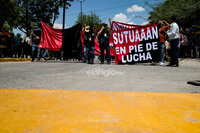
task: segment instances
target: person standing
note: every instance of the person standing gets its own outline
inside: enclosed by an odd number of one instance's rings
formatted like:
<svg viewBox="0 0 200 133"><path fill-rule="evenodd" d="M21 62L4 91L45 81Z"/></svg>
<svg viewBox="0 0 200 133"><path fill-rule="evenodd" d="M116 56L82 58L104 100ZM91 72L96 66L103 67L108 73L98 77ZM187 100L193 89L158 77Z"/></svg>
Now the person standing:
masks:
<svg viewBox="0 0 200 133"><path fill-rule="evenodd" d="M87 61L87 46L86 45L88 44L85 44L85 37L86 31L90 30L89 29L89 26L84 25L84 27L82 29L82 35L84 39L83 40L83 56L84 58L83 63L86 63Z"/></svg>
<svg viewBox="0 0 200 133"><path fill-rule="evenodd" d="M182 44L184 43L183 36L183 34L181 33L179 33L179 39L178 52L178 57L181 57L180 53L181 53Z"/></svg>
<svg viewBox="0 0 200 133"><path fill-rule="evenodd" d="M88 55L87 51L89 43L89 36L90 26L85 26L84 33L84 61L82 62L86 63L88 59Z"/></svg>
<svg viewBox="0 0 200 133"><path fill-rule="evenodd" d="M15 51L14 49L15 53L15 57L20 58L22 58L22 41L21 34L19 33L17 33L17 36L15 38L15 49L14 47Z"/></svg>
<svg viewBox="0 0 200 133"><path fill-rule="evenodd" d="M25 55L29 58L31 54L31 50L30 41L30 34L26 37L25 41L26 45L26 51L27 55Z"/></svg>
<svg viewBox="0 0 200 133"><path fill-rule="evenodd" d="M42 56L44 60L47 60L48 49L44 49L44 52Z"/></svg>
<svg viewBox="0 0 200 133"><path fill-rule="evenodd" d="M33 62L36 56L36 50L37 52L37 62L39 62L40 58L40 48L38 48L40 42L41 36L41 29L38 27L36 27L33 31L30 36L30 46L32 46L32 62Z"/></svg>
<svg viewBox="0 0 200 133"><path fill-rule="evenodd" d="M159 36L160 50L160 65L164 65L165 53L165 39L166 33L165 32L168 27L169 26L163 26L163 24L161 21L159 24L160 29L159 30Z"/></svg>
<svg viewBox="0 0 200 133"><path fill-rule="evenodd" d="M94 57L94 51L95 39L95 35L92 27L90 27L88 32L85 33L85 44L87 44L87 49L86 47L87 51L88 64L93 64L94 63L94 59L95 55Z"/></svg>
<svg viewBox="0 0 200 133"><path fill-rule="evenodd" d="M166 66L170 66L179 67L178 56L178 52L179 38L180 34L179 36L179 27L177 23L176 22L176 17L172 16L170 19L170 26L166 21L162 21L165 22L169 27L169 31L168 29L167 33L171 46L171 58L170 63Z"/></svg>
<svg viewBox="0 0 200 133"><path fill-rule="evenodd" d="M195 49L195 56L196 58L200 58L200 34L197 34L196 36L195 43L195 47L194 45Z"/></svg>
<svg viewBox="0 0 200 133"><path fill-rule="evenodd" d="M60 61L61 59L61 51L56 51L54 52L55 60Z"/></svg>
<svg viewBox="0 0 200 133"><path fill-rule="evenodd" d="M100 61L101 59L101 64L104 64L104 52L105 48L106 50L107 63L110 64L111 64L110 49L109 43L109 39L110 33L107 28L107 24L103 23L101 29L97 34L98 39L97 37L97 39L99 43L100 47L101 54Z"/></svg>
<svg viewBox="0 0 200 133"><path fill-rule="evenodd" d="M0 56L7 57L10 55L10 48L11 50L10 46L10 42L9 44L10 38L8 31L8 29L7 31L4 27L2 30L2 32L0 32L0 48L1 46L0 50L1 48L0 52Z"/></svg>
<svg viewBox="0 0 200 133"><path fill-rule="evenodd" d="M187 57L188 49L189 49L188 46L188 40L186 35L185 34L185 33L181 27L180 31L180 35L179 40L180 40L178 48L179 47L180 47L179 50L179 57L183 58Z"/></svg>
<svg viewBox="0 0 200 133"><path fill-rule="evenodd" d="M183 42L181 48L181 57L185 58L188 57L188 48L189 50L188 45L188 40L186 35L185 34L181 34L183 35Z"/></svg>

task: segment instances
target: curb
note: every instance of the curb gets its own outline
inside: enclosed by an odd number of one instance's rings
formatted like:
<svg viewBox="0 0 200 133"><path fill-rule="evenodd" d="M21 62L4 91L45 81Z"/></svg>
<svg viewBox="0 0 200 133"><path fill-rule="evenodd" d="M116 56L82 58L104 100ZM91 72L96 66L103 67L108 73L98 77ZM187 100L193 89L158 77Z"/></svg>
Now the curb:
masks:
<svg viewBox="0 0 200 133"><path fill-rule="evenodd" d="M31 61L31 58L0 58L0 62L20 62L27 61Z"/></svg>

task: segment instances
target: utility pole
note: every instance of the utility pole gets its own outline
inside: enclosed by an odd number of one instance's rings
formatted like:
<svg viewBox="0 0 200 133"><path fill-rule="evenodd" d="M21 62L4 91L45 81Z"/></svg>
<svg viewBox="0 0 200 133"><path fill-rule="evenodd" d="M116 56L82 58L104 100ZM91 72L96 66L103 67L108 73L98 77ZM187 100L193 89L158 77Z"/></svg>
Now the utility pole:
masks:
<svg viewBox="0 0 200 133"><path fill-rule="evenodd" d="M65 27L65 12L66 4L66 0L64 0L63 11L63 25L62 29L66 28Z"/></svg>
<svg viewBox="0 0 200 133"><path fill-rule="evenodd" d="M78 0L76 1L80 2L81 14L81 26L82 24L82 3L86 0Z"/></svg>

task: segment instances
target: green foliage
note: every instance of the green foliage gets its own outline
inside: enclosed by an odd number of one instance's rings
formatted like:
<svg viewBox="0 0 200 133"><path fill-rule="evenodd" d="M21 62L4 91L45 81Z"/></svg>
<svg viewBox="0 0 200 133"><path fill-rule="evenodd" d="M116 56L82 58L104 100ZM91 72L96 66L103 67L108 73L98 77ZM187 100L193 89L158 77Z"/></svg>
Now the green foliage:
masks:
<svg viewBox="0 0 200 133"><path fill-rule="evenodd" d="M1 31L5 22L6 21L10 21L14 20L18 17L17 13L15 16L16 9L15 11L16 7L16 3L15 5L16 1L14 0L1 0L0 3L0 31Z"/></svg>
<svg viewBox="0 0 200 133"><path fill-rule="evenodd" d="M157 5L151 8L154 10L150 12L150 17L148 18L150 23L156 23L160 20L170 20L168 19L172 16L175 16L177 19L177 23L182 27L186 27L184 28L190 27L193 25L195 25L200 24L200 20L199 16L200 10L200 0L165 0L164 2Z"/></svg>
<svg viewBox="0 0 200 133"><path fill-rule="evenodd" d="M42 21L50 25L52 25L58 17L59 13L59 8L62 7L63 7L64 2L64 0L7 0L1 0L0 5L0 12L1 20L0 27L1 29L3 25L6 20L10 26L13 27L18 28L22 31L25 32L29 31L36 25ZM65 0L65 1L66 1L66 8L67 8L72 5L68 2L72 2L73 0Z"/></svg>
<svg viewBox="0 0 200 133"><path fill-rule="evenodd" d="M85 25L95 26L96 28L100 28L101 22L103 21L99 18L98 14L97 16L94 12L91 12L91 13L87 15L83 14L82 17L82 24ZM80 12L77 18L76 24L79 23L81 23L81 14Z"/></svg>
<svg viewBox="0 0 200 133"><path fill-rule="evenodd" d="M6 31L10 31L10 25L6 24L4 24L3 27Z"/></svg>

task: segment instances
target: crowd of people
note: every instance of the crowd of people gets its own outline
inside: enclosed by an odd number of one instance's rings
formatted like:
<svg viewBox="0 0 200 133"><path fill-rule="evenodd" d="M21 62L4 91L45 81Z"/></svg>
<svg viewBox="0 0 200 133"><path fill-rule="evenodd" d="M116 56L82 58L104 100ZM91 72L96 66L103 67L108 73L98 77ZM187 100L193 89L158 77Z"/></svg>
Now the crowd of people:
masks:
<svg viewBox="0 0 200 133"><path fill-rule="evenodd" d="M41 58L43 59L47 59L49 58L59 60L61 57L58 56L58 52L53 51L49 51L45 49L43 49L37 48L40 42L41 32L41 28L39 28L38 26L34 28L32 33L28 34L28 36L22 37L23 36L19 33L18 32L15 36L14 33L9 33L4 27L0 33L0 58L32 58L32 61L34 61L36 57L38 62L39 62Z"/></svg>
<svg viewBox="0 0 200 133"><path fill-rule="evenodd" d="M190 29L184 29L180 28L176 22L176 18L171 16L169 23L164 20L159 22L158 26L159 26L160 51L160 65L164 65L164 61L170 57L171 57L170 62L167 66L171 66L178 67L179 65L178 58L200 58L200 26L195 26ZM15 34L13 33L9 33L4 27L0 33L0 58L10 57L13 58L32 58L32 62L36 59L39 63L40 58L47 59L49 58L59 60L63 59L62 56L62 52L49 51L44 49L41 50L38 46L40 42L41 32L41 28L38 27L34 28L32 33L31 33L26 37L22 37L20 33ZM100 57L99 55L100 64L104 64L104 60L106 59L107 64L111 64L110 48L109 44L110 30L107 24L103 23L102 24L100 29L93 28L95 27L91 25L85 26L87 25L83 26L82 32L84 35L84 51L80 59L82 59L84 63L94 64L95 54L95 41L99 42L100 52ZM152 62L152 64L156 64L158 62ZM104 52L106 50L106 57Z"/></svg>
<svg viewBox="0 0 200 133"><path fill-rule="evenodd" d="M4 58L6 57L13 58L11 57L20 58L26 58L30 57L31 54L30 39L29 37L22 37L20 33L17 33L16 35L13 33L9 33L7 29L5 28L4 27L0 33L0 58Z"/></svg>

